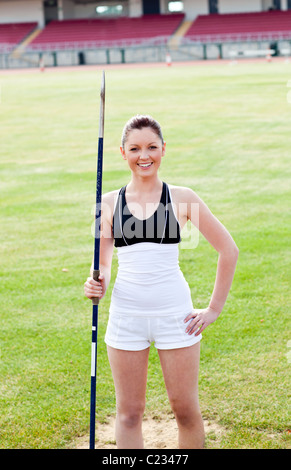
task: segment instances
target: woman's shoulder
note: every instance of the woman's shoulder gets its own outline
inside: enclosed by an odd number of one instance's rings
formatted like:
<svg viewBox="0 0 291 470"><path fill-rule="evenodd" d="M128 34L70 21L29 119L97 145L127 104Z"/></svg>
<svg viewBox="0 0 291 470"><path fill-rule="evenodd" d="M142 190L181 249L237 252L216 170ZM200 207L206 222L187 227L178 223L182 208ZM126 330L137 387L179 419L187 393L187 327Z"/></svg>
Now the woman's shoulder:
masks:
<svg viewBox="0 0 291 470"><path fill-rule="evenodd" d="M120 189L116 189L118 190L113 190L109 192L102 194L102 202L110 204L108 203L110 203L114 202L118 196Z"/></svg>
<svg viewBox="0 0 291 470"><path fill-rule="evenodd" d="M198 202L199 198L195 191L188 187L182 186L177 186L169 184L168 185L168 186L171 192L171 194L175 203L179 203Z"/></svg>
<svg viewBox="0 0 291 470"><path fill-rule="evenodd" d="M102 194L102 208L105 213L105 209L106 211L106 212L110 217L111 219L116 203L120 190L121 189L116 189L118 190L115 190Z"/></svg>
<svg viewBox="0 0 291 470"><path fill-rule="evenodd" d="M112 224L112 219L116 202L120 191L120 189L118 189L102 194L102 208L103 220L108 222L108 223Z"/></svg>

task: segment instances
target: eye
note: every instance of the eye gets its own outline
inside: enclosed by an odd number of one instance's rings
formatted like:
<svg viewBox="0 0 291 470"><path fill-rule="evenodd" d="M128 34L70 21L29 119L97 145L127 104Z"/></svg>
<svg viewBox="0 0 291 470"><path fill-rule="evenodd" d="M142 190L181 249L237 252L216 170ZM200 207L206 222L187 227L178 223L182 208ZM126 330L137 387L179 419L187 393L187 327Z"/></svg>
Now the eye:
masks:
<svg viewBox="0 0 291 470"><path fill-rule="evenodd" d="M129 150L131 151L136 151L137 149L138 148L134 147Z"/></svg>
<svg viewBox="0 0 291 470"><path fill-rule="evenodd" d="M157 147L153 145L153 146L148 147L152 150L158 149L157 148Z"/></svg>

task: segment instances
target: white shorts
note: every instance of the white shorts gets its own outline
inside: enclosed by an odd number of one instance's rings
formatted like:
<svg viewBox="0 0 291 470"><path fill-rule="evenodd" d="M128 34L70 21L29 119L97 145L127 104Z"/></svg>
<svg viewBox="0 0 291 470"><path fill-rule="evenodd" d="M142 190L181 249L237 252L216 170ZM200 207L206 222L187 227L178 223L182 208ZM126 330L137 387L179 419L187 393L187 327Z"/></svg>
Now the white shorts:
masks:
<svg viewBox="0 0 291 470"><path fill-rule="evenodd" d="M148 316L138 315L128 315L110 314L105 337L106 344L114 348L123 350L136 351L148 348L153 341L157 349L173 349L191 346L201 340L202 334L195 336L195 333L189 334L185 332L187 325L184 321L186 314L154 316L153 314Z"/></svg>

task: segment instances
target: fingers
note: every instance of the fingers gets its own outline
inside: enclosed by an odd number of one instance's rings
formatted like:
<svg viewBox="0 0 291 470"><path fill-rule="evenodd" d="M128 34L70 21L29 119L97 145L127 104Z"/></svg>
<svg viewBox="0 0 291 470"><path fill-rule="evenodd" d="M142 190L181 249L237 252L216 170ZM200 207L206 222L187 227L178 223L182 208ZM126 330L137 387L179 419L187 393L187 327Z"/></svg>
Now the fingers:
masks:
<svg viewBox="0 0 291 470"><path fill-rule="evenodd" d="M198 310L195 310L184 319L185 323L189 322L185 330L186 334L192 335L194 332L196 337L201 333L200 327L201 329L203 325L203 318L201 314L200 313L201 310L196 309Z"/></svg>
<svg viewBox="0 0 291 470"><path fill-rule="evenodd" d="M88 277L85 283L84 284L84 290L85 296L89 298L90 299L98 297L101 298L103 293L102 285L100 281L95 281L92 277ZM101 280L103 280L103 275L101 274L99 278Z"/></svg>
<svg viewBox="0 0 291 470"><path fill-rule="evenodd" d="M190 319L194 318L202 312L203 312L203 309L193 309L193 311L185 317L184 321L185 323L189 321Z"/></svg>

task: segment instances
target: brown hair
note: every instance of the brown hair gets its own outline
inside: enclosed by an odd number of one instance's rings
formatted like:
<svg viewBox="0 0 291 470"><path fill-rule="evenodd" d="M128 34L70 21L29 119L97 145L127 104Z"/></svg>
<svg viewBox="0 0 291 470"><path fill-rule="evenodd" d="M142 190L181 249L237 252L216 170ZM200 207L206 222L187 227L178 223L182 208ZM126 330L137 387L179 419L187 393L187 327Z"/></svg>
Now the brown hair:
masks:
<svg viewBox="0 0 291 470"><path fill-rule="evenodd" d="M154 118L148 115L140 115L138 114L130 119L126 124L122 132L121 145L123 149L129 133L133 130L136 129L151 128L153 132L155 132L162 142L163 145L164 143L163 137L160 125Z"/></svg>

